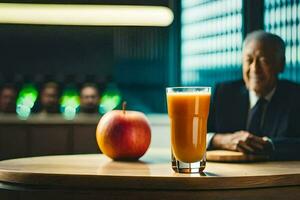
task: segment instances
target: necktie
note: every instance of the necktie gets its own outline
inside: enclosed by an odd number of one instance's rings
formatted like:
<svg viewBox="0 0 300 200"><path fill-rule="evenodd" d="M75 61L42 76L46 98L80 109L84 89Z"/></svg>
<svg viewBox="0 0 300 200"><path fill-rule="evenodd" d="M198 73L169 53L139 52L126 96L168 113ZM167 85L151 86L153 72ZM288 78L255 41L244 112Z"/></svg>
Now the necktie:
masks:
<svg viewBox="0 0 300 200"><path fill-rule="evenodd" d="M249 115L249 123L248 128L247 130L251 133L260 136L262 136L263 116L263 112L265 107L267 103L267 100L263 99L265 98L260 98L252 109L250 110Z"/></svg>

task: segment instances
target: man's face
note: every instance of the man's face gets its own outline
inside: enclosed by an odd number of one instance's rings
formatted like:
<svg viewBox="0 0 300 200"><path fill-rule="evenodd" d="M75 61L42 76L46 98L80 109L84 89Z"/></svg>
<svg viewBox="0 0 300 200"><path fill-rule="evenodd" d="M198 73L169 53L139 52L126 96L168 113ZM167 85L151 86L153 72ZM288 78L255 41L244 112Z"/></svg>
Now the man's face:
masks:
<svg viewBox="0 0 300 200"><path fill-rule="evenodd" d="M46 88L42 91L41 96L41 104L42 106L47 108L48 107L56 106L58 105L58 101L59 97L58 96L58 92L56 88L52 87L47 87L49 88Z"/></svg>
<svg viewBox="0 0 300 200"><path fill-rule="evenodd" d="M15 112L16 108L16 92L13 90L8 88L4 88L1 93L0 98L0 110L4 112L11 113Z"/></svg>
<svg viewBox="0 0 300 200"><path fill-rule="evenodd" d="M247 88L255 92L259 96L263 96L267 94L275 87L277 80L277 76L281 68L279 58L277 58L272 49L272 45L268 45L259 41L252 40L244 47L243 52L243 78Z"/></svg>
<svg viewBox="0 0 300 200"><path fill-rule="evenodd" d="M95 88L91 87L87 87L83 89L82 89L80 97L80 105L83 112L97 112L99 103L99 96L98 92Z"/></svg>

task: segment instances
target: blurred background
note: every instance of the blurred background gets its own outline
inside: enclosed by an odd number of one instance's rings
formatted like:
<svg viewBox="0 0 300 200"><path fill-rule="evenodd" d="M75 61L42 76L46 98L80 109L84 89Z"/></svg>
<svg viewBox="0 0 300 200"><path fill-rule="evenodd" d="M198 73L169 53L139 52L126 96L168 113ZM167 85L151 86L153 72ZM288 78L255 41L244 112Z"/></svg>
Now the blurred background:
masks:
<svg viewBox="0 0 300 200"><path fill-rule="evenodd" d="M78 94L83 84L88 83L96 84L102 97L108 89L117 91L122 100L127 100L128 109L140 110L147 113L154 112L165 112L165 87L169 85L174 76L170 68L177 68L175 60L179 55L173 55L178 41L174 38L171 25L167 27L131 26L75 26L53 25L34 25L0 24L0 53L1 57L0 62L1 73L0 80L1 85L8 83L16 86L19 92L24 86L29 84L35 88L38 96L43 84L50 81L58 83L63 93L67 89L75 90ZM52 3L112 5L134 5L163 6L176 9L177 1L156 0L152 1L129 0L125 1L108 0L72 1L39 1L25 1L32 3ZM180 84L174 81L173 85ZM122 101L117 101L118 106Z"/></svg>
<svg viewBox="0 0 300 200"><path fill-rule="evenodd" d="M242 41L247 33L257 29L263 29L279 35L284 39L287 45L287 63L286 70L282 77L299 82L299 63L300 59L299 44L300 33L299 29L300 9L299 0L253 0L219 0L215 1L199 0L154 0L150 1L132 0L114 1L96 0L84 1L74 0L54 1L41 0L33 1L8 1L19 3L48 3L118 5L151 5L168 7L173 11L174 19L171 25L166 27L104 26L86 26L11 24L0 24L0 67L0 85L10 84L14 85L19 93L24 87L29 85L37 91L36 95L39 96L42 85L49 81L57 83L61 91L59 99L68 90L74 90L74 95L78 94L83 84L92 82L98 88L101 98L108 90L114 90L121 100L115 101L116 107L120 106L120 102L125 99L128 103L128 108L142 111L148 113L161 113L166 112L165 96L165 87L185 85L194 86L200 85L211 86L221 81L241 78L241 61ZM33 102L37 103L38 97Z"/></svg>
<svg viewBox="0 0 300 200"><path fill-rule="evenodd" d="M100 117L94 117L92 122L78 121L70 127L71 122L63 122L59 120L43 120L40 116L30 121L35 114L46 113L55 113L70 121L82 113L100 116L110 110L115 109L120 109L122 101L127 101L127 108L143 112L147 114L156 113L166 113L165 88L169 86L214 86L215 83L227 80L238 79L242 78L241 65L242 42L246 34L254 30L261 29L277 34L283 38L286 43L286 70L280 77L300 82L300 0L294 0L108 0L9 0L0 3L31 3L46 4L113 5L162 6L170 9L173 19L170 23L163 26L117 26L54 25L40 24L36 25L5 22L5 17L0 18L0 113L1 123L0 130L2 141L0 145L0 150L8 149L10 145L15 145L17 137L21 144L26 140L29 144L24 149L14 150L9 154L2 154L2 158L15 157L25 155L38 155L45 154L46 143L41 143L36 147L29 146L40 142L44 135L37 139L38 133L47 130L52 141L58 149L54 150L52 145L47 151L52 153L80 152L95 152L97 148L87 149L88 144L96 146L93 142L82 144L79 150L74 150L78 141L82 142L82 138L77 140L73 138L81 132L89 132L73 127L78 124L89 125L90 141L94 141L95 124ZM63 134L53 135L53 130L57 130L58 124L64 124L69 128L61 127L66 138L62 139ZM22 121L9 120L7 113L16 114ZM44 129L40 129L42 125L48 126ZM13 142L8 143L10 135ZM154 123L161 120L154 119Z"/></svg>

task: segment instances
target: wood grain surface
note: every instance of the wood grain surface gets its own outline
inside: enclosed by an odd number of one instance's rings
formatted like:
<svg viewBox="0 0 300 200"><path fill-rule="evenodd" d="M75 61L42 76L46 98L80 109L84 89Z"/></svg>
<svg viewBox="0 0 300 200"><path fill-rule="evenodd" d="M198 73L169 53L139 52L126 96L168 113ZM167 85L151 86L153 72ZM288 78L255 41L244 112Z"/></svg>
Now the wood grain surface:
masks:
<svg viewBox="0 0 300 200"><path fill-rule="evenodd" d="M170 149L151 149L137 162L119 162L113 161L102 154L86 155L50 156L26 158L2 161L0 163L0 182L45 186L68 188L79 187L77 188L120 189L169 190L197 190L251 188L294 186L300 186L300 161L270 162L244 163L224 163L208 162L205 170L205 174L179 174L172 171L170 160Z"/></svg>
<svg viewBox="0 0 300 200"><path fill-rule="evenodd" d="M222 150L211 150L213 151L208 151L206 157L208 161L225 162L248 162L261 161L265 161L269 158L265 155L261 155L245 154L241 152L232 151Z"/></svg>

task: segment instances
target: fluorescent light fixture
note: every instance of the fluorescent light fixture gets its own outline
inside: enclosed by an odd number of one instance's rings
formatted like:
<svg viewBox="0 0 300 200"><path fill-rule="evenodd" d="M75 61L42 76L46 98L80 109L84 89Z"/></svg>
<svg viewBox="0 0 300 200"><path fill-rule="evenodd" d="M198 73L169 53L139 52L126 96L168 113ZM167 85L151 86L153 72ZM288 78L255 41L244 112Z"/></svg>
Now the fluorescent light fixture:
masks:
<svg viewBox="0 0 300 200"><path fill-rule="evenodd" d="M108 5L93 5L47 4L7 3L0 3L0 23L11 24L33 24L56 25L76 25L99 26L167 26L171 24L174 18L173 13L169 8L161 6L142 6Z"/></svg>

